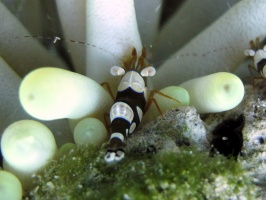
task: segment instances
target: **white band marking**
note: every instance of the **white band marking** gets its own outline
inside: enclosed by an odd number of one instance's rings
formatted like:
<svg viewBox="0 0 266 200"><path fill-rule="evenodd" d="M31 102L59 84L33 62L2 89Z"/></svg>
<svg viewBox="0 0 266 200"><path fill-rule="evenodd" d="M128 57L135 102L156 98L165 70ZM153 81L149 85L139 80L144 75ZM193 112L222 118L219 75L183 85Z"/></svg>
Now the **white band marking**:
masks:
<svg viewBox="0 0 266 200"><path fill-rule="evenodd" d="M119 117L124 119L130 123L131 123L134 117L134 115L133 111L129 105L123 102L116 102L112 107L110 113L110 118L111 122L116 118L118 118Z"/></svg>
<svg viewBox="0 0 266 200"><path fill-rule="evenodd" d="M123 142L124 141L124 137L123 134L116 132L117 133L112 133L110 139L111 141L112 138L116 138L121 140Z"/></svg>

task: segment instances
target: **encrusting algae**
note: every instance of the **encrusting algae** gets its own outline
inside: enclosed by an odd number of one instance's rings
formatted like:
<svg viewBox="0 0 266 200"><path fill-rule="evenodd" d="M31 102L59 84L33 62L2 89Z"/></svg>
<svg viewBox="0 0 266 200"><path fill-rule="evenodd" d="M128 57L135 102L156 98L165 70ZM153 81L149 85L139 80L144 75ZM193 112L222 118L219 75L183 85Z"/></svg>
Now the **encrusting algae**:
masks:
<svg viewBox="0 0 266 200"><path fill-rule="evenodd" d="M80 146L71 150L59 159L52 162L40 174L35 176L34 181L34 187L26 196L33 199L238 199L242 198L247 199L255 199L257 193L255 185L251 182L250 178L239 164L233 160L219 156L210 158L207 152L203 153L189 147L182 147L180 153L146 154L147 155L134 154L133 152L120 163L115 165L106 165L102 159L103 154L101 149L84 146Z"/></svg>

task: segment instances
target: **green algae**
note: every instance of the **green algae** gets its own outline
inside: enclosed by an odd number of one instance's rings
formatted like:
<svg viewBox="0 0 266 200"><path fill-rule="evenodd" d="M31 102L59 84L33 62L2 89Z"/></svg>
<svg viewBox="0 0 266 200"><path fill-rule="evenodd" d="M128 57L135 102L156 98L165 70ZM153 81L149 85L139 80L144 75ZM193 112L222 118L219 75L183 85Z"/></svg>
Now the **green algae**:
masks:
<svg viewBox="0 0 266 200"><path fill-rule="evenodd" d="M255 199L256 187L251 181L249 177L237 162L220 156L213 157L209 157L208 153L201 153L187 147L182 148L179 154L170 153L145 155L137 154L129 154L122 162L111 165L106 165L103 161L103 150L98 148L84 147L79 147L74 149L67 154L56 160L51 162L41 174L35 176L33 189L26 195L31 199L123 199L127 200L132 199L155 199L225 199L245 197L248 199Z"/></svg>

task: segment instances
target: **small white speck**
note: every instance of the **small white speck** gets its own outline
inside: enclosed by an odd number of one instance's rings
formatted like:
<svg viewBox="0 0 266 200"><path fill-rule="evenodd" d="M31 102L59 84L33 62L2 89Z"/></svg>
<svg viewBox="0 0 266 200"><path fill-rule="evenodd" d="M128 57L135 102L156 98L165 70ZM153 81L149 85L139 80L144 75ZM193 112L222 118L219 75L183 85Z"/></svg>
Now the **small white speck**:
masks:
<svg viewBox="0 0 266 200"><path fill-rule="evenodd" d="M228 137L222 137L222 140L228 140Z"/></svg>
<svg viewBox="0 0 266 200"><path fill-rule="evenodd" d="M58 41L56 40L61 40L61 38L56 36L57 37L54 37L53 43L56 43Z"/></svg>
<svg viewBox="0 0 266 200"><path fill-rule="evenodd" d="M128 196L130 195L125 194L123 196L123 200L130 200L132 199Z"/></svg>
<svg viewBox="0 0 266 200"><path fill-rule="evenodd" d="M69 152L69 154L72 154L74 151L74 149L71 149Z"/></svg>
<svg viewBox="0 0 266 200"><path fill-rule="evenodd" d="M53 190L55 188L54 184L50 181L46 183L46 185L48 188Z"/></svg>
<svg viewBox="0 0 266 200"><path fill-rule="evenodd" d="M167 182L162 182L161 184L160 182L160 187L164 190L168 188L169 187L169 183Z"/></svg>
<svg viewBox="0 0 266 200"><path fill-rule="evenodd" d="M253 181L253 182L258 183L259 181L259 179L258 178L254 178Z"/></svg>
<svg viewBox="0 0 266 200"><path fill-rule="evenodd" d="M265 161L266 159L266 152L262 152L261 154L260 152L260 156L261 160Z"/></svg>

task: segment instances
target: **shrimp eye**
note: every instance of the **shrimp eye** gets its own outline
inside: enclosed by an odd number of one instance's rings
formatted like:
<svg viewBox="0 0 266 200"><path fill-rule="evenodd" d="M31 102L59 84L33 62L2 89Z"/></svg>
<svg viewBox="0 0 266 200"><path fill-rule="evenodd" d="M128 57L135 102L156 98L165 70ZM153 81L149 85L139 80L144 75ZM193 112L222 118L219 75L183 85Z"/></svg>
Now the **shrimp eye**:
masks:
<svg viewBox="0 0 266 200"><path fill-rule="evenodd" d="M116 76L120 76L125 74L125 72L124 68L117 66L113 66L110 70L111 75Z"/></svg>
<svg viewBox="0 0 266 200"><path fill-rule="evenodd" d="M155 68L151 66L144 68L141 72L141 76L146 77L150 76L154 76L156 72Z"/></svg>
<svg viewBox="0 0 266 200"><path fill-rule="evenodd" d="M245 55L247 56L251 56L252 57L253 55L254 57L256 52L252 49L246 49L244 52Z"/></svg>

